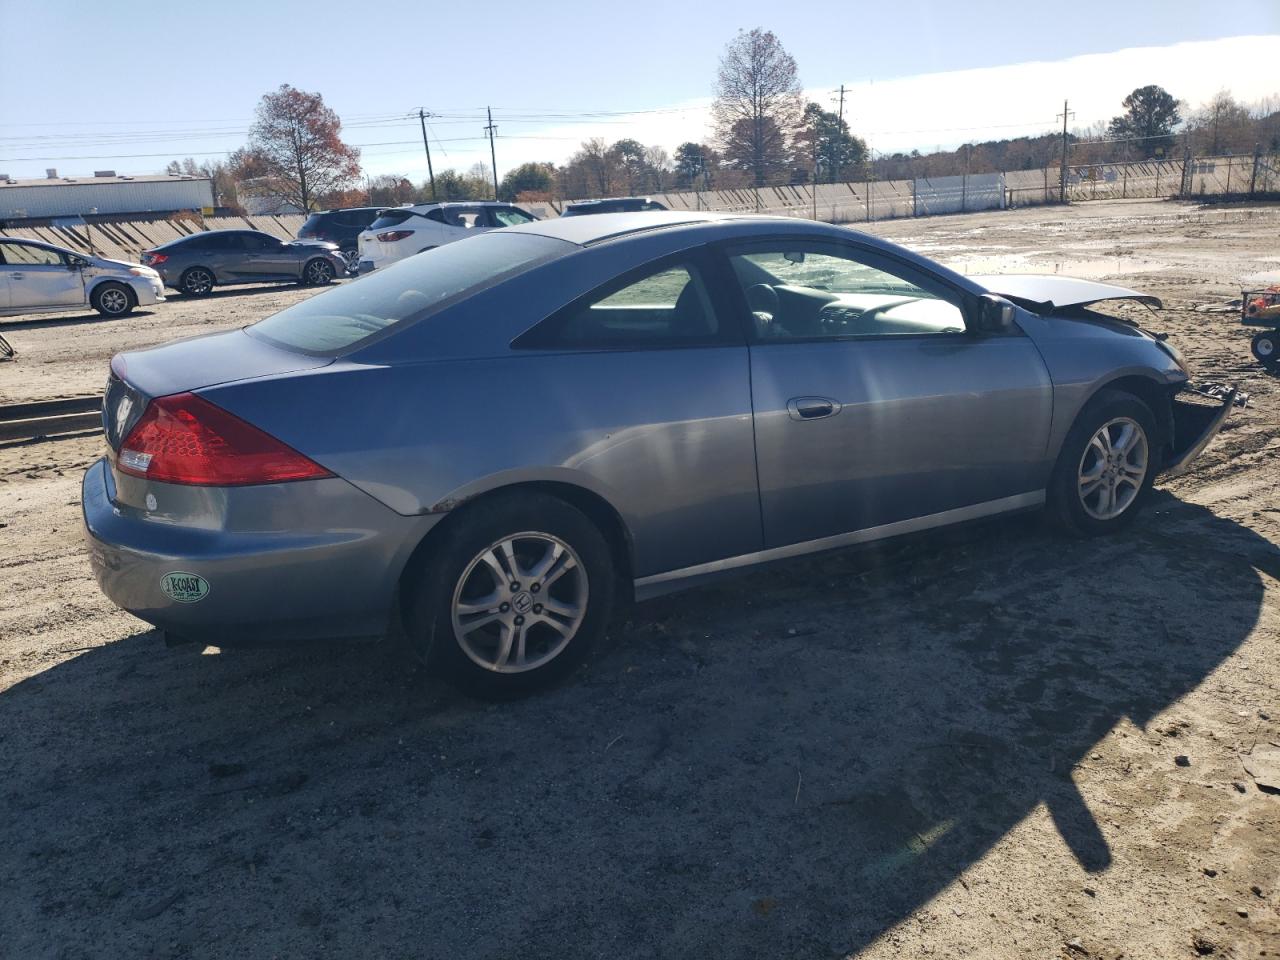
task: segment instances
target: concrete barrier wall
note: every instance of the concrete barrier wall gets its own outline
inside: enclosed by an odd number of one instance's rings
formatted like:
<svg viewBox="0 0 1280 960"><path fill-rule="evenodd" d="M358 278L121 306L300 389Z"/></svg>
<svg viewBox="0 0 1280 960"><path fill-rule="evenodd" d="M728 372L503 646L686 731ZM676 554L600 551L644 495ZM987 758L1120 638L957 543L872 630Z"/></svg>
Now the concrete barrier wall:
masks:
<svg viewBox="0 0 1280 960"><path fill-rule="evenodd" d="M293 239L307 218L299 215L283 216L228 217L200 219L124 221L71 226L12 227L4 230L4 235L40 240L85 253L95 252L100 256L137 263L142 252L203 230L248 229L259 230L283 240Z"/></svg>

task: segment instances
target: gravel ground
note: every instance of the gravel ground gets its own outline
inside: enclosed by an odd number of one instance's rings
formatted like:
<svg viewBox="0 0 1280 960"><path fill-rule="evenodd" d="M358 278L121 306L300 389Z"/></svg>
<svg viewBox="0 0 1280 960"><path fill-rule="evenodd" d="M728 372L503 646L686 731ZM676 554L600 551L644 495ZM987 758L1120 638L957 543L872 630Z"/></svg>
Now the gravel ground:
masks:
<svg viewBox="0 0 1280 960"><path fill-rule="evenodd" d="M1192 305L1237 296L1243 278L1275 269L1280 208L1212 208L1144 201L875 224L874 231L975 272L1007 266L1120 277L1166 298L1168 309L1147 324L1170 334L1203 379L1240 383L1253 397L1190 475L1164 484L1132 530L1105 542L1065 542L1027 518L780 566L638 607L597 661L554 692L504 707L472 703L410 670L384 645L365 643L255 650L172 648L97 593L82 552L78 478L102 447L96 436L0 447L0 957L712 957L1238 958L1280 955L1280 795L1259 788L1242 762L1280 740L1280 475L1276 455L1280 389L1248 356L1248 334L1230 314L1194 312ZM96 391L113 351L249 322L311 292L283 286L170 303L121 322L78 317L0 323L21 359L0 366L0 398L22 401Z"/></svg>

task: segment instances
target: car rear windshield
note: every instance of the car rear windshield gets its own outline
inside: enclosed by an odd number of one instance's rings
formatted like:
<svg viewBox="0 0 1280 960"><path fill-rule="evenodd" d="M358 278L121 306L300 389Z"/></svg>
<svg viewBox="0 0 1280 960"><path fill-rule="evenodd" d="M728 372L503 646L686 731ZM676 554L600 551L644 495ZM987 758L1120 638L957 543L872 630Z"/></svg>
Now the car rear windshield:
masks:
<svg viewBox="0 0 1280 960"><path fill-rule="evenodd" d="M369 229L382 229L399 225L416 215L414 212L406 210L385 210L370 225Z"/></svg>
<svg viewBox="0 0 1280 960"><path fill-rule="evenodd" d="M494 232L475 236L423 252L290 307L246 328L249 334L284 348L312 355L333 356L344 354L397 326L414 322L483 289L574 249L570 243L545 237Z"/></svg>

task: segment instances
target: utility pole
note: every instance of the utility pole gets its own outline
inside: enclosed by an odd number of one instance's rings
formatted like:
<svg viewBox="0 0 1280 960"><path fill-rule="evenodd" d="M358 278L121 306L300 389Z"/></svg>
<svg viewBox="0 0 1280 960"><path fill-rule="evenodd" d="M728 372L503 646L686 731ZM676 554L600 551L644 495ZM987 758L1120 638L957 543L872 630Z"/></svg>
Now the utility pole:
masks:
<svg viewBox="0 0 1280 960"><path fill-rule="evenodd" d="M1068 102L1065 98L1062 116L1063 121L1062 144L1062 151L1060 173L1060 202L1065 204L1066 200L1068 149L1068 134L1067 130L1068 118L1075 115L1068 111Z"/></svg>
<svg viewBox="0 0 1280 960"><path fill-rule="evenodd" d="M429 143L425 123L425 119L427 115L420 107L419 115L428 169L432 201L436 201L437 197L436 188L429 148Z"/></svg>
<svg viewBox="0 0 1280 960"><path fill-rule="evenodd" d="M815 116L815 124L813 144L813 173L811 189L812 189L812 219L817 221L817 187L819 179L818 154L818 118Z"/></svg>
<svg viewBox="0 0 1280 960"><path fill-rule="evenodd" d="M838 127L837 133L841 140L841 146L844 142L844 129L843 116L845 92L845 87L842 83L839 89ZM840 154L836 153L837 160L834 166L835 168L831 173L831 182L834 183L839 179L839 175L841 171L841 165L838 158Z"/></svg>
<svg viewBox="0 0 1280 960"><path fill-rule="evenodd" d="M484 128L489 138L491 150L491 161L494 191L494 199L498 200L498 181L496 167L496 157L494 145L494 137L497 127L493 124L492 117L491 108L487 108L488 121L488 125Z"/></svg>

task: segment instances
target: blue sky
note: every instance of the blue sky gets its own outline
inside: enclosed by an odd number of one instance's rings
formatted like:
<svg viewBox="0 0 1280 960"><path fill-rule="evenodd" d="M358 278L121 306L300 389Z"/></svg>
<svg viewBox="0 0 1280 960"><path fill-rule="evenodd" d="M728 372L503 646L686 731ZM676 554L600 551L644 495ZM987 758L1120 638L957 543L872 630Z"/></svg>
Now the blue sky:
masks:
<svg viewBox="0 0 1280 960"><path fill-rule="evenodd" d="M1107 118L1138 77L1168 78L1171 91L1194 104L1224 86L1250 99L1280 92L1280 84L1241 59L1278 43L1280 16L1278 0L1028 3L899 0L895 3L779 2L605 4L597 2L448 4L385 0L371 4L226 0L215 4L0 2L0 173L40 177L50 165L69 175L107 168L134 173L156 172L170 157L215 157L241 144L260 95L284 82L321 93L345 120L347 141L361 145L367 170L425 176L415 109L443 114L431 123L436 169L487 160L487 144L480 140L483 108L492 104L499 129L499 170L532 158L563 160L585 136L632 137L665 146L706 135L706 108L721 50L739 28L771 28L798 62L803 86L817 100L848 83L847 116L878 150L925 148L1050 128L1063 98L1071 96L1080 126ZM1202 41L1253 35L1254 43L1206 44Z"/></svg>

